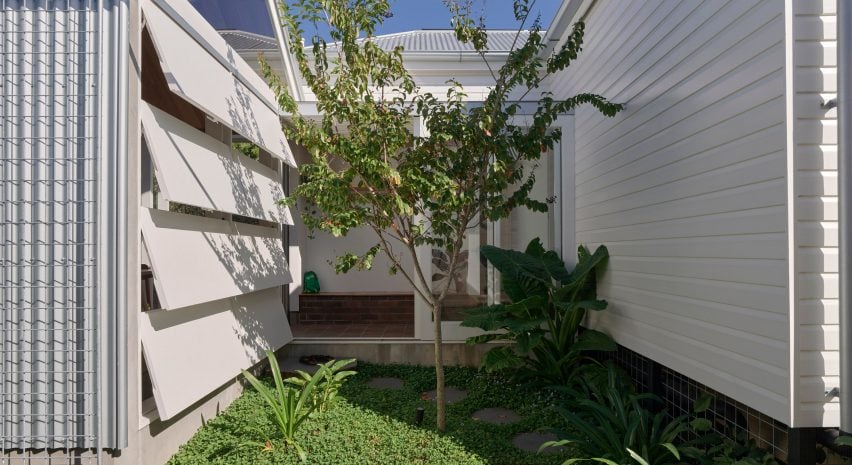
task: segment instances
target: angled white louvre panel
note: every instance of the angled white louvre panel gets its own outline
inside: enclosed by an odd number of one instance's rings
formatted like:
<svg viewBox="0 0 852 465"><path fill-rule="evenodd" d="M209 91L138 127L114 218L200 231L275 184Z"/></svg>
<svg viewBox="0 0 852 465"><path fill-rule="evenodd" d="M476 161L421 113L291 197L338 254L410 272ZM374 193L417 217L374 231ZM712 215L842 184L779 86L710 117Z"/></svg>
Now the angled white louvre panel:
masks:
<svg viewBox="0 0 852 465"><path fill-rule="evenodd" d="M156 167L159 186L167 199L186 204L291 225L292 219L289 209L278 204L276 200L284 198L284 193L275 171L233 150L225 144L201 132L166 113L142 102L140 108L143 132L149 150Z"/></svg>
<svg viewBox="0 0 852 465"><path fill-rule="evenodd" d="M279 232L270 228L158 210L142 208L140 212L140 221L144 243L148 251L154 273L155 284L161 304L164 309L175 309L243 294L282 285L292 281Z"/></svg>
<svg viewBox="0 0 852 465"><path fill-rule="evenodd" d="M178 312L158 310L143 313L140 319L140 330L143 350L150 374L160 420L168 420L217 389L263 358L267 349L277 349L292 340L292 334L287 320L280 289L274 288L188 307Z"/></svg>
<svg viewBox="0 0 852 465"><path fill-rule="evenodd" d="M209 24L205 22L186 0L148 0L142 5L146 21L170 89L191 103L291 166L295 166L293 156L282 130L276 103L271 91L260 79L249 78L252 72L249 66L232 50Z"/></svg>

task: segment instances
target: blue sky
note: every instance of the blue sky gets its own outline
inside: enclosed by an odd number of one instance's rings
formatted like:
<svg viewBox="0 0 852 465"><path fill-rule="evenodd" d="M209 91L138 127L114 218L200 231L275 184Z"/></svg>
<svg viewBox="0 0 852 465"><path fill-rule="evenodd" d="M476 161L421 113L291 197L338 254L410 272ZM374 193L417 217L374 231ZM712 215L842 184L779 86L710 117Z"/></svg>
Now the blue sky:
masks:
<svg viewBox="0 0 852 465"><path fill-rule="evenodd" d="M270 36L274 34L267 13L265 0L189 0L218 29L239 29ZM445 29L450 27L450 16L443 0L397 0L393 2L393 15L381 27L377 33L384 34L419 29ZM474 0L474 11L476 16L483 15L488 29L513 29L518 27L513 15L512 0ZM548 26L562 0L536 0L533 12L540 13L543 27Z"/></svg>

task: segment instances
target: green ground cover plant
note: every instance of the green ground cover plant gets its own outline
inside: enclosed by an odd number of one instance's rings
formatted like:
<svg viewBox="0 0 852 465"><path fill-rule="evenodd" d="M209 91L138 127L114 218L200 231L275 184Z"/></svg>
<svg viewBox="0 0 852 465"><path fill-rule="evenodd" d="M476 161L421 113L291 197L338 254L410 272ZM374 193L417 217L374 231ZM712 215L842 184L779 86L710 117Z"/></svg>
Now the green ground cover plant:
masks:
<svg viewBox="0 0 852 465"><path fill-rule="evenodd" d="M530 389L500 376L468 368L448 367L446 373L447 385L467 390L468 397L447 407L447 431L442 434L435 430L436 403L423 399L422 394L436 387L434 368L360 363L356 375L349 377L341 387L336 398L325 412L315 412L295 433L294 438L307 455L307 463L343 465L423 464L460 465L557 465L565 461L571 454L539 455L522 451L512 445L511 440L516 434L560 425L552 393ZM248 388L245 393L219 416L211 420L170 460L169 465L222 464L301 464L299 454L292 448L284 447L276 437L276 420L262 396ZM505 407L513 410L522 417L521 421L504 425L494 425L470 419L472 413L485 407ZM380 390L369 387L367 383L372 377L395 377L404 380L403 390ZM416 407L425 408L425 417L421 427L413 424ZM259 380L271 389L275 385L270 376ZM270 437L269 447L259 444L256 439Z"/></svg>

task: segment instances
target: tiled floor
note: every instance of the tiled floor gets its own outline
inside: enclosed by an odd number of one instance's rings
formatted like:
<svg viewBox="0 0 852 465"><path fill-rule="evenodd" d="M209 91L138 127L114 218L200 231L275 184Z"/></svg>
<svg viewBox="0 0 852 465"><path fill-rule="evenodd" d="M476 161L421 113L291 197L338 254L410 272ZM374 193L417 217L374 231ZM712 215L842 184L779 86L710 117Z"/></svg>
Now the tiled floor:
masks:
<svg viewBox="0 0 852 465"><path fill-rule="evenodd" d="M290 321L294 337L301 338L370 338L391 337L395 338L414 337L414 328L413 324L393 324L379 323L357 324L301 324L294 319Z"/></svg>

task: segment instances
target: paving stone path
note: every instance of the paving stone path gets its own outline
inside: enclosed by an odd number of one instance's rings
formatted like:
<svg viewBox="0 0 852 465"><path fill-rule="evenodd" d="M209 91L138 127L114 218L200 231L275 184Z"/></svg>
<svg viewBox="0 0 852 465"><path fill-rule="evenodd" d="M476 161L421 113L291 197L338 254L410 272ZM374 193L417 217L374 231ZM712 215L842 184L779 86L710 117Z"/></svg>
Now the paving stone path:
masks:
<svg viewBox="0 0 852 465"><path fill-rule="evenodd" d="M533 453L538 453L540 446L546 442L556 440L557 438L553 433L531 432L517 434L512 440L512 444L516 447L522 450ZM556 454L564 451L564 447L553 447L545 449L540 453L544 454Z"/></svg>
<svg viewBox="0 0 852 465"><path fill-rule="evenodd" d="M455 403L464 399L467 397L467 392L463 390L452 387L445 387L445 400L447 404ZM430 390L432 391L424 392L421 396L422 399L432 401L436 400L436 390Z"/></svg>
<svg viewBox="0 0 852 465"><path fill-rule="evenodd" d="M498 407L486 408L474 412L471 416L472 419L489 423L501 425L518 421L522 418L518 414L511 410Z"/></svg>
<svg viewBox="0 0 852 465"><path fill-rule="evenodd" d="M400 379L396 378L388 377L376 377L368 381L367 385L372 388L384 390L399 390L403 389L404 385L404 381Z"/></svg>

